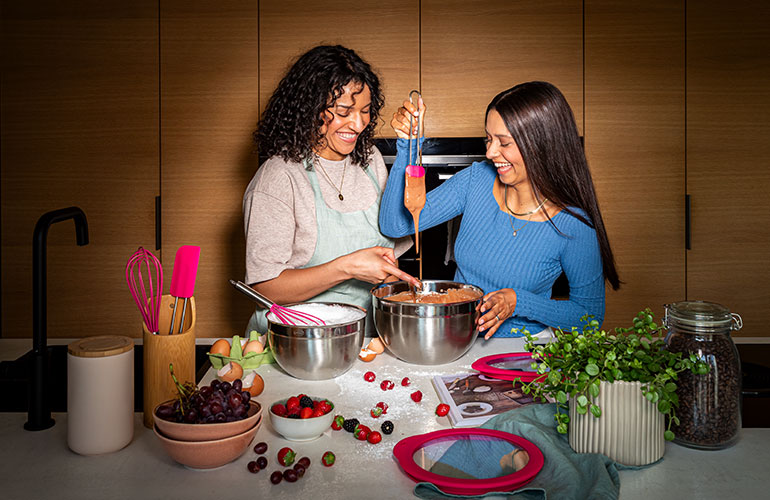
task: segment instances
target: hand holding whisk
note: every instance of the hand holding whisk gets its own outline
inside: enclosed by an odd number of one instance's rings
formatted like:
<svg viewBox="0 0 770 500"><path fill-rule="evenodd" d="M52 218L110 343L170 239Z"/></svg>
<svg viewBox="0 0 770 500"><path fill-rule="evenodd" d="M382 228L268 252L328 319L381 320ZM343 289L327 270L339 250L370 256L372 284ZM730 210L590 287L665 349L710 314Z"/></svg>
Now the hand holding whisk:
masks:
<svg viewBox="0 0 770 500"><path fill-rule="evenodd" d="M126 279L131 293L140 311L147 330L157 334L159 330L159 317L162 294L163 278L161 262L149 251L140 247L130 258L125 268Z"/></svg>

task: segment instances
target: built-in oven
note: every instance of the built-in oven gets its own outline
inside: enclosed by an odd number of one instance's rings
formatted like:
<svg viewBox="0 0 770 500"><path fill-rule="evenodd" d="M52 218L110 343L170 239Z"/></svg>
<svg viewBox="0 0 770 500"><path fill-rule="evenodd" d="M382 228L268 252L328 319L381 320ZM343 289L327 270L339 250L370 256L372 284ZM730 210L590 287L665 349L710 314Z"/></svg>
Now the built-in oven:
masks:
<svg viewBox="0 0 770 500"><path fill-rule="evenodd" d="M486 160L486 149L483 137L474 138L425 138L422 149L422 164L426 172L426 190L430 191L459 171L476 161ZM454 243L462 217L459 216L447 222L421 231L421 245L423 249L423 279L453 280L456 269L454 258ZM395 159L396 153L396 139L377 139L375 142L389 170ZM414 246L399 258L399 266L405 271L414 276L419 276L419 262ZM563 273L554 283L552 298L565 298L569 296L569 287L566 277Z"/></svg>

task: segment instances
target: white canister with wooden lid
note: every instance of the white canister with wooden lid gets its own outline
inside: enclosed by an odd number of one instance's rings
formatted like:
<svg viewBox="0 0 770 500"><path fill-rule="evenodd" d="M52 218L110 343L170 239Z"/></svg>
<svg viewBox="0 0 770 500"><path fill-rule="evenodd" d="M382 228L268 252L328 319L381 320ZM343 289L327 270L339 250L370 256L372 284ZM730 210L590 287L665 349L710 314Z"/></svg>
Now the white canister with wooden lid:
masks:
<svg viewBox="0 0 770 500"><path fill-rule="evenodd" d="M118 451L130 443L133 437L134 423L134 343L131 338L123 336L95 336L77 340L68 345L68 388L67 392L68 426L67 436L70 449L81 455L96 455Z"/></svg>

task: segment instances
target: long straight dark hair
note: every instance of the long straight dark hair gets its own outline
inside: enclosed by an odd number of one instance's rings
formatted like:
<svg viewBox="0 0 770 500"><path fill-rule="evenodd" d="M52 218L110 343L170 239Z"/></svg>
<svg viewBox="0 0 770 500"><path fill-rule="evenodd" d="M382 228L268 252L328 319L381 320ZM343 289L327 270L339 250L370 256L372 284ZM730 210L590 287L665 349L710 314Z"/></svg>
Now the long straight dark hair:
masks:
<svg viewBox="0 0 770 500"><path fill-rule="evenodd" d="M595 229L602 259L604 277L616 291L620 287L620 282L613 255L597 200L594 185L577 129L573 113L563 94L553 85L546 82L535 81L520 84L498 94L489 104L486 114L494 109L500 114L519 149L538 201L546 198L558 207ZM581 208L587 215L589 220L571 210L569 206Z"/></svg>

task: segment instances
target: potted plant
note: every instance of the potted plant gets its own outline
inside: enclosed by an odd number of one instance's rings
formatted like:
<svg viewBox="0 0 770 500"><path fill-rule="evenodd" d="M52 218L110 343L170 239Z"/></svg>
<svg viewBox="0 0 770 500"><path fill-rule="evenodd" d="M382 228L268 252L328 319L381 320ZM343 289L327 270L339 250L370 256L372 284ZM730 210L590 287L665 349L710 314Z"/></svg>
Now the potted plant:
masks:
<svg viewBox="0 0 770 500"><path fill-rule="evenodd" d="M663 455L664 440L673 440L672 423L678 425L676 383L679 373L687 370L705 374L709 369L696 355L668 351L650 309L645 309L635 317L631 328L616 328L614 335L599 329L599 322L585 316L582 332L575 328L570 331L555 330L555 340L545 345L535 345L533 337L526 330L526 347L536 362L532 367L545 376L523 386L523 391L537 399L554 401L558 404L555 418L558 433L570 433L570 444L577 452L599 452L627 465L641 465L655 461ZM664 417L668 423L664 431Z"/></svg>

